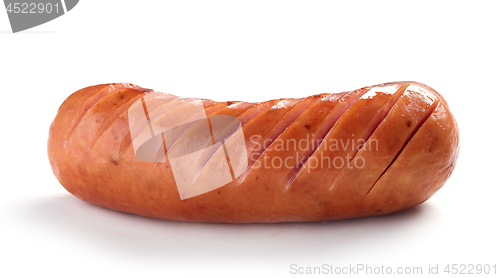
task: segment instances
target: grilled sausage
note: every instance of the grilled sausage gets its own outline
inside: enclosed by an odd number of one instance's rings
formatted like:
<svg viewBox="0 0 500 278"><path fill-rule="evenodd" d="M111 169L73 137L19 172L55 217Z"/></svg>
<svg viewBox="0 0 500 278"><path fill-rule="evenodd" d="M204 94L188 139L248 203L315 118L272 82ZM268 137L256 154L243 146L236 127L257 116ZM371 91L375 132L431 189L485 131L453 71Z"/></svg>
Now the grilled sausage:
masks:
<svg viewBox="0 0 500 278"><path fill-rule="evenodd" d="M336 94L321 94L298 99L280 99L257 103L235 101L219 102L206 99L182 98L129 84L104 84L81 89L69 96L61 106L50 128L48 144L48 156L55 176L68 191L77 197L92 204L116 210L157 218L186 221L243 223L252 222L322 221L388 214L425 202L442 186L452 173L458 156L459 142L458 126L443 97L428 86L415 82L393 82Z"/></svg>

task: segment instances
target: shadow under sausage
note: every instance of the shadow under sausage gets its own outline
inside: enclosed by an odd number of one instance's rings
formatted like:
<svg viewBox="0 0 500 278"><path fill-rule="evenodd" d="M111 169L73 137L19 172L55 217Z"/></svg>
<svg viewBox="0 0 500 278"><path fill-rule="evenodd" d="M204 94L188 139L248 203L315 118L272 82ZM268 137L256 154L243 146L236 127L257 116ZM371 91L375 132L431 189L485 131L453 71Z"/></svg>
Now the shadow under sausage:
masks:
<svg viewBox="0 0 500 278"><path fill-rule="evenodd" d="M299 260L315 262L332 263L332 258L347 262L372 258L384 250L384 252L404 252L413 246L423 242L437 230L441 219L439 209L430 202L390 215L317 223L236 224L180 222L156 219L129 214L93 206L67 194L29 201L18 210L21 220L27 221L40 232L52 233L67 237L102 255L139 261L145 261L190 263L195 261L200 264L216 261L236 262L242 260L254 262L279 262L289 264ZM326 258L331 261L320 261Z"/></svg>

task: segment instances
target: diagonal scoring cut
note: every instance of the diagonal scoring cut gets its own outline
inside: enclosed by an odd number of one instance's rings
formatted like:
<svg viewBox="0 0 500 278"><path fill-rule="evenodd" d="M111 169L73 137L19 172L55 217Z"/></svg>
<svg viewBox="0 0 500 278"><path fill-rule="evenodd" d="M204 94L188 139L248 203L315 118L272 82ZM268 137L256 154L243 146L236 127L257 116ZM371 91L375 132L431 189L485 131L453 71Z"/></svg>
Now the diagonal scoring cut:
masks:
<svg viewBox="0 0 500 278"><path fill-rule="evenodd" d="M129 88L144 91L150 91L152 90L139 87L131 84L125 83L117 83L119 84L114 84L107 86L105 86L99 90L92 96L87 100L80 111L76 116L65 141L64 149L66 149L69 141L75 130L82 120L87 113L89 111L102 99L108 95L116 92L122 89Z"/></svg>
<svg viewBox="0 0 500 278"><path fill-rule="evenodd" d="M377 128L383 121L388 115L391 109L402 96L410 84L404 84L395 93L384 106L372 119L368 125L365 129L361 138L363 143L357 146L356 150L354 154L348 162L352 161L361 148L366 144Z"/></svg>
<svg viewBox="0 0 500 278"><path fill-rule="evenodd" d="M135 140L135 139L131 133L131 131L129 131L126 136L125 135L121 143L119 151L116 157L117 160L128 148L132 146L132 141ZM209 111L214 112L223 108L226 107L226 102L222 103L214 102L216 103L212 103L206 107L204 108L207 110L211 110ZM162 117L166 112L170 111L170 109L164 110L166 111L161 111L162 107L163 106L168 104L170 102L168 102L148 110L148 116L149 114L150 116L153 111L160 111L161 113L156 116L155 115L155 119ZM178 99L178 97L175 97L177 98L170 100L172 101ZM195 102L195 99L191 100ZM135 135L136 138L139 135Z"/></svg>
<svg viewBox="0 0 500 278"><path fill-rule="evenodd" d="M348 92L343 95L335 94L330 95L337 97L336 104L329 114L323 119L320 125L324 125L327 127L318 133L318 142L322 142L319 144L313 144L313 148L309 149L303 154L302 154L301 158L288 179L283 189L285 191L287 191L298 175L308 162L310 157L319 149L321 145L325 143L324 139L331 131L339 119L355 104L357 100L367 92L371 87L367 87L357 90Z"/></svg>
<svg viewBox="0 0 500 278"><path fill-rule="evenodd" d="M169 131L168 135L163 135L165 136L163 144L164 144L163 152L159 149L159 155L166 155L166 153L177 141L180 137L184 134L193 126L200 122L196 119L194 114L189 121L187 120L188 123L178 126ZM235 106L244 104L240 102L228 106L226 102L213 105L205 107L205 113L208 115L218 113L225 110ZM156 163L161 162L157 160ZM208 121L210 127L210 121ZM162 132L163 134L166 132Z"/></svg>
<svg viewBox="0 0 500 278"><path fill-rule="evenodd" d="M252 147L249 153L247 154L249 158L254 154L258 154L257 158L252 160L245 171L240 177L240 182L246 179L246 178L252 169L252 165L260 158L265 151L296 119L305 111L312 105L317 102L322 95L315 95L307 98L296 104L280 118L262 139L263 143L260 147L256 146Z"/></svg>
<svg viewBox="0 0 500 278"><path fill-rule="evenodd" d="M378 111L374 113L371 120L367 123L358 140L361 140L362 144L359 144L354 150L354 144L353 147L354 152L351 157L351 159L346 163L350 162L367 141L374 131L387 115L396 102L403 94L409 84L407 84L391 89L395 85L390 83L385 86L380 87L378 86L372 87L360 98L367 97L365 98L379 97L376 92L393 92L392 94L379 109ZM327 140L323 140L311 154L306 162L302 164L300 169L294 173L294 175L289 179L285 189L288 189L310 165L307 164L310 157L319 155L316 152L327 150ZM325 139L330 136L335 132L339 132L342 127L342 121L349 121L348 116L355 104L358 105L359 98L349 109L345 111L341 117L328 132L323 139ZM339 175L341 172L330 172L334 175Z"/></svg>
<svg viewBox="0 0 500 278"><path fill-rule="evenodd" d="M370 139L375 132L388 116L395 105L403 96L410 84L403 84L397 91L371 121L367 127L364 131L362 138L364 139L363 144L359 145L354 154L347 163L349 163L355 159L359 152L363 147ZM346 169L347 165L345 166L337 176L335 180L329 188L328 191L333 190L334 185L341 176Z"/></svg>
<svg viewBox="0 0 500 278"><path fill-rule="evenodd" d="M368 191L365 196L365 199L372 190L376 184L380 179L394 163L414 136L421 127L430 117L435 110L439 103L439 100L436 100L431 106L425 114L423 119L415 125L410 134L407 138L404 144L393 159L392 160L382 173L373 184Z"/></svg>
<svg viewBox="0 0 500 278"><path fill-rule="evenodd" d="M341 173L336 179L328 190L335 200L336 206L343 207L360 205L367 193L381 175L387 168L405 145L421 122L422 123L435 107L438 97L418 85L411 85L406 89L404 94L393 107L386 118L377 128L370 138L370 142L381 140L380 148L377 142L376 150L372 151L368 142L358 153L355 158L351 163L350 167L344 167ZM355 162L359 157L362 162L362 166L357 166Z"/></svg>
<svg viewBox="0 0 500 278"><path fill-rule="evenodd" d="M131 98L124 103L117 107L113 113L105 119L98 131L95 135L90 145L90 149L93 149L97 141L102 135L122 114L126 112L126 111L137 99L141 98L142 94L143 93L140 93L135 96Z"/></svg>
<svg viewBox="0 0 500 278"><path fill-rule="evenodd" d="M174 130L163 139L163 144L158 151L157 158L155 164L161 162L165 156L165 161L168 161L167 155L169 151L178 141L184 134L191 132L190 128L197 128L201 124L208 123L210 132L212 146L217 141L215 136L213 132L212 123L210 117L216 115L223 115L229 111L232 116L237 116L246 112L255 106L255 103L240 102L236 102L232 104L221 109L214 109L206 108L205 111L207 115L207 122L203 121L194 121L179 127L174 128Z"/></svg>
<svg viewBox="0 0 500 278"><path fill-rule="evenodd" d="M241 120L241 125L243 125L259 114L261 111L265 110L273 104L269 103L263 103L255 105L252 103L245 103L251 105L251 106L242 111L234 110L227 114L234 116L237 116L241 118L244 117L244 120ZM182 148L182 144L179 143L183 136L194 136L197 132L197 128L203 127L204 123L200 122L194 125L187 130L174 142L169 150L169 154L172 154L180 152L182 153L182 150L176 150ZM214 134L214 140L216 140L220 133L224 133L224 129L222 129L216 134ZM207 114L207 123L209 118L213 115L220 114L218 113ZM211 146L211 141L210 140L205 147ZM244 103L239 103L235 105L244 104ZM237 111L237 115L233 114ZM228 109L232 109L229 106ZM221 115L225 115L222 112Z"/></svg>
<svg viewBox="0 0 500 278"><path fill-rule="evenodd" d="M201 156L196 166L197 168L194 178L198 178L214 156L221 148L224 148L224 152L229 165L231 165L230 159L227 154L225 143L232 140L237 133L236 131L232 132L227 138L223 138L226 130L225 129L230 128L228 125L224 130L224 127L218 134L216 142L220 140L226 142L217 149L213 149ZM268 101L252 107L245 111L241 113L238 117L242 128L248 124L251 123L261 115L267 112L268 110L273 109L272 106L281 101L281 99L275 99L277 100Z"/></svg>

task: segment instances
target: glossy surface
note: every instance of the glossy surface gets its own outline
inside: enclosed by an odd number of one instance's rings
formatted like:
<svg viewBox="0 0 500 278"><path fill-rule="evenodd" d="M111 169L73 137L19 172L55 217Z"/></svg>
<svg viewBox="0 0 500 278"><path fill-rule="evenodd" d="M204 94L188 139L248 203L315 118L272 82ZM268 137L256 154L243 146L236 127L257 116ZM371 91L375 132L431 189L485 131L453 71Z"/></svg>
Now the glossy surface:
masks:
<svg viewBox="0 0 500 278"><path fill-rule="evenodd" d="M367 87L354 91L335 94L323 94L301 99L282 99L258 103L202 101L207 115L232 115L240 120L245 140L249 167L232 182L209 192L181 201L169 161L146 162L137 158L132 142L136 135L131 130L127 111L139 98L160 96L157 92L128 84L97 85L75 92L61 106L50 130L48 146L49 159L55 175L68 191L79 198L93 204L113 209L152 217L186 221L245 222L322 221L392 213L416 205L430 198L445 182L453 170L458 156L458 127L444 99L428 86L414 82L396 82ZM208 180L224 156L223 148L208 150L197 163L199 178ZM176 142L197 133L200 124L193 124L170 136L168 146L175 148ZM169 120L190 117L175 110L170 110ZM230 138L226 142L227 149L235 147L234 139ZM161 95L167 99L175 99L170 95ZM162 105L172 105L165 101ZM167 116L160 113L157 117Z"/></svg>

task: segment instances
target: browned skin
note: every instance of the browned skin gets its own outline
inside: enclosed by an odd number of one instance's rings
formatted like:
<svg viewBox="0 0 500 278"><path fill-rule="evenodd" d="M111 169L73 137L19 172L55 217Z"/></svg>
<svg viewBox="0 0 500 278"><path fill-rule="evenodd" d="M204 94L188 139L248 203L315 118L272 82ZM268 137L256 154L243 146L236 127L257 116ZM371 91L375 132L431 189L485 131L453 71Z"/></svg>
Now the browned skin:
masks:
<svg viewBox="0 0 500 278"><path fill-rule="evenodd" d="M363 97L373 86L346 93L318 95L296 100L273 100L262 103L220 102L204 100L206 115L231 115L240 118L246 140L249 166L245 173L232 182L212 191L184 200L180 199L169 162L154 163L141 161L135 157L128 122L128 108L145 94L155 94L151 90L128 84L112 84L92 86L75 92L62 104L50 129L48 144L48 153L51 166L56 177L69 192L83 200L96 205L126 212L158 218L186 221L243 223L250 222L323 221L393 213L424 202L442 187L453 171L458 156L459 138L458 126L442 96L428 86L414 82L394 82L377 86L395 86L398 91L389 94L379 93L371 97ZM278 146L291 140L309 142L306 149ZM207 169L224 152L220 149L206 163ZM289 156L288 165L270 164L275 156L284 161ZM326 160L334 161L335 157L343 158L343 165L327 165ZM331 145L336 140L340 144L356 142L356 148ZM321 158L326 164L313 167ZM186 131L195 132L196 124ZM358 169L356 164L362 161L364 165ZM251 139L256 134L262 140ZM324 139L321 144L314 144L319 139ZM233 143L228 139L227 147Z"/></svg>

